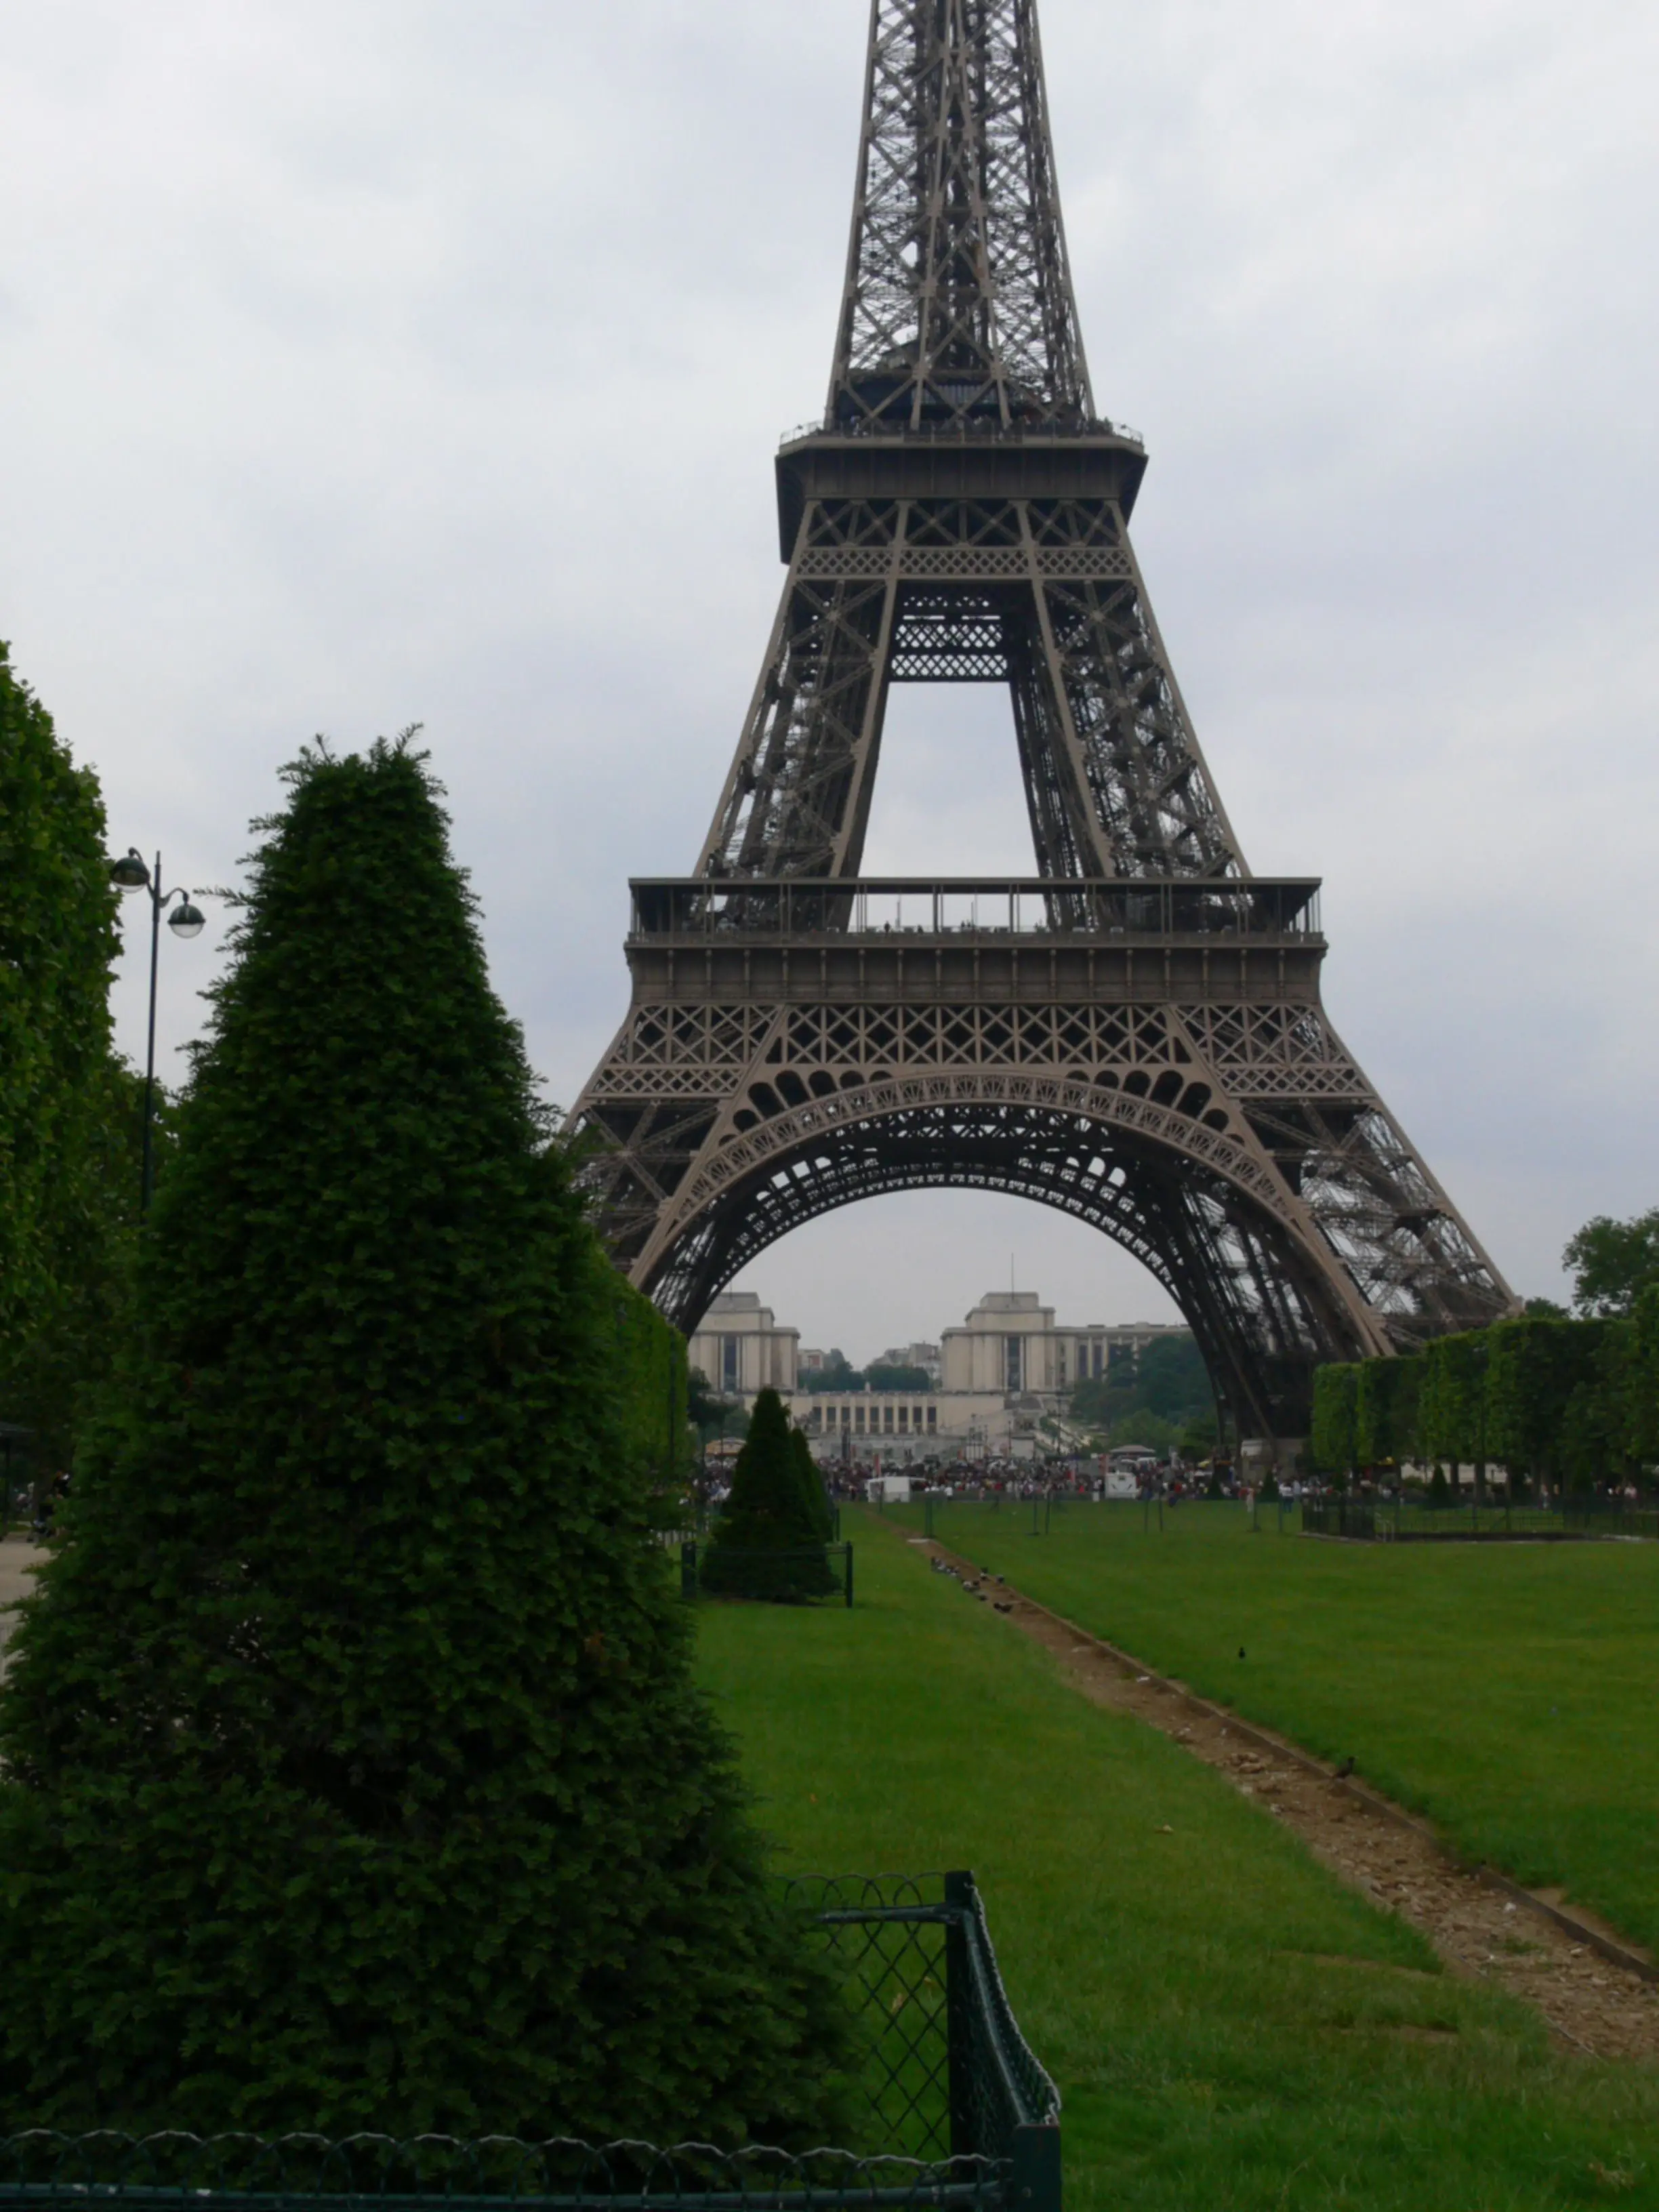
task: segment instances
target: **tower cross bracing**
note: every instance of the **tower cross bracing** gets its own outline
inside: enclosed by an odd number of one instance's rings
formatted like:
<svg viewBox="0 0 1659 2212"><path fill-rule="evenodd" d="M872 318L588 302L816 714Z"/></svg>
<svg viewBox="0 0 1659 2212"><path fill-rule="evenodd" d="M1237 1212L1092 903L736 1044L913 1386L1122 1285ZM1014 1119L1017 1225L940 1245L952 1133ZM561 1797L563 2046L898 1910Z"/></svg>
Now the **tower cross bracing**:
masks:
<svg viewBox="0 0 1659 2212"><path fill-rule="evenodd" d="M1060 221L1034 0L872 0L851 240L824 416L784 442L775 462L784 586L757 686L693 877L634 884L629 1014L574 1110L612 1255L684 1328L770 1242L827 1210L891 1190L951 1185L1021 1194L1092 1223L1138 1255L1180 1304L1242 1429L1283 1437L1304 1433L1312 1367L1321 1360L1382 1353L1495 1318L1513 1304L1504 1281L1322 1012L1317 884L1251 875L1188 715L1127 532L1147 459L1139 438L1094 410ZM1031 878L872 879L860 874L890 686L908 681L1006 685L1036 860Z"/></svg>

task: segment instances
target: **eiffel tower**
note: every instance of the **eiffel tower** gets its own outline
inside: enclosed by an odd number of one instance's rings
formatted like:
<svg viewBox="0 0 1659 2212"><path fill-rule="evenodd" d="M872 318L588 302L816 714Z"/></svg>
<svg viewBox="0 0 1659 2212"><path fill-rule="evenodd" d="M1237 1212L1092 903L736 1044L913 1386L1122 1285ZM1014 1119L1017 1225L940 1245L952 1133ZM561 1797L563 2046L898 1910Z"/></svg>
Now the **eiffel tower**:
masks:
<svg viewBox="0 0 1659 2212"><path fill-rule="evenodd" d="M740 738L693 877L633 881L629 1015L572 1113L612 1256L683 1329L769 1243L827 1210L896 1190L946 1186L1018 1194L1092 1223L1136 1255L1176 1300L1239 1431L1285 1439L1306 1434L1311 1370L1320 1360L1386 1354L1510 1310L1510 1291L1322 1012L1318 882L1251 874L1184 707L1127 531L1147 459L1139 437L1096 414L1069 276L1033 0L872 0L850 249L824 416L784 442L776 462L783 594ZM1032 878L871 878L860 874L890 685L905 682L1006 684L1036 858Z"/></svg>

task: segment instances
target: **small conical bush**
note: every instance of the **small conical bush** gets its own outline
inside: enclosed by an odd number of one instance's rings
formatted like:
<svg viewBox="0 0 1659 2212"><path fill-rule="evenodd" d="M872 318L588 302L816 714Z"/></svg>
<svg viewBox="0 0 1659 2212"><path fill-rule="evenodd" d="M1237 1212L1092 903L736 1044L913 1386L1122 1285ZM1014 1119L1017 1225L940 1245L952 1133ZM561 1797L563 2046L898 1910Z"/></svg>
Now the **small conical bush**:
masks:
<svg viewBox="0 0 1659 2212"><path fill-rule="evenodd" d="M648 1531L648 1498L607 1394L616 1283L539 1116L519 1034L490 993L470 899L419 758L383 744L365 758L305 757L253 862L251 893L141 1260L135 1327L108 1408L76 1472L67 1540L24 1617L0 1711L0 2134L29 2126L804 2140L834 2130L826 2103L841 2030L797 1926L772 1902L730 1755L692 1685L686 1625Z"/></svg>
<svg viewBox="0 0 1659 2212"><path fill-rule="evenodd" d="M787 1413L777 1391L769 1387L757 1394L747 1436L734 1466L731 1492L715 1525L702 1576L703 1588L717 1593L759 1597L798 1598L826 1594L835 1587L824 1553L825 1529L803 1480Z"/></svg>

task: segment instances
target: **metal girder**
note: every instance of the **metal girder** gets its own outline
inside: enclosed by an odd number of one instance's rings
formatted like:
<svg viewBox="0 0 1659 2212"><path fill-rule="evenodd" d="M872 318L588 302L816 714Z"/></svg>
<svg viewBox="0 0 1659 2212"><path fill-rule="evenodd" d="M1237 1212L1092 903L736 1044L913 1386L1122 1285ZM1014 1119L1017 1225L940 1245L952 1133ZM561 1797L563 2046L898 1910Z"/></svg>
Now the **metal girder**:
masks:
<svg viewBox="0 0 1659 2212"><path fill-rule="evenodd" d="M1240 1424L1285 1436L1304 1431L1315 1364L1403 1348L1513 1310L1509 1289L1322 1012L1314 884L1252 878L1188 715L1127 532L1146 457L1137 439L1095 416L1066 261L1033 0L873 0L851 245L826 417L778 455L781 544L789 569L759 679L694 878L636 886L631 1012L574 1111L600 1225L617 1261L683 1328L772 1240L824 1211L892 1190L941 1185L1013 1192L1085 1218L1135 1253L1177 1300ZM859 879L890 686L912 681L1006 684L1039 874L1035 883L978 887Z"/></svg>
<svg viewBox="0 0 1659 2212"><path fill-rule="evenodd" d="M1249 874L1176 686L1116 504L1100 500L1017 498L813 500L805 508L767 659L699 864L711 876L857 875L868 819L890 684L901 681L1003 681L1011 691L1038 867L1044 875L1222 876Z"/></svg>
<svg viewBox="0 0 1659 2212"><path fill-rule="evenodd" d="M829 399L829 418L860 429L895 429L984 421L1000 428L1046 418L1082 424L1093 417L1088 377L1064 245L1034 0L872 0L864 110L845 289Z"/></svg>

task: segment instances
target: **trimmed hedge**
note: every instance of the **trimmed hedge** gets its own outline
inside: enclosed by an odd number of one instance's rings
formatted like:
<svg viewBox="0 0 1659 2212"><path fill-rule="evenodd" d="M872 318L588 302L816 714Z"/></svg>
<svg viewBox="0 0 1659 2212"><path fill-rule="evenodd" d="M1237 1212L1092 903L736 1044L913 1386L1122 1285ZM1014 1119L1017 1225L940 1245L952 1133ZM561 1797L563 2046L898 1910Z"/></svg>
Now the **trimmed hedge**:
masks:
<svg viewBox="0 0 1659 2212"><path fill-rule="evenodd" d="M1515 1477L1579 1485L1628 1478L1659 1459L1659 1285L1640 1293L1632 1318L1574 1320L1528 1316L1436 1340L1414 1356L1322 1365L1316 1373L1311 1449L1316 1467L1334 1474L1400 1461L1504 1467Z"/></svg>

